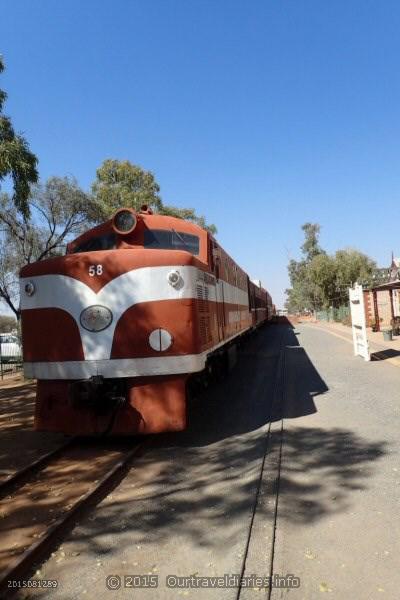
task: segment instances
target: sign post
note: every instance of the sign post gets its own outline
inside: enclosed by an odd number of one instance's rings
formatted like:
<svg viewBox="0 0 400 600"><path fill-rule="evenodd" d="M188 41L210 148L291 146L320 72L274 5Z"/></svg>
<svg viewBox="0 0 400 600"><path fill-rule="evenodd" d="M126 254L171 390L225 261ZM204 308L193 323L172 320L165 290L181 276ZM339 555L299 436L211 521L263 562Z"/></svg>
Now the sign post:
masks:
<svg viewBox="0 0 400 600"><path fill-rule="evenodd" d="M355 357L356 355L362 356L366 361L370 361L370 356L369 345L367 336L366 321L364 302L364 298L362 286L356 283L353 288L349 288L349 295L351 315L354 352Z"/></svg>

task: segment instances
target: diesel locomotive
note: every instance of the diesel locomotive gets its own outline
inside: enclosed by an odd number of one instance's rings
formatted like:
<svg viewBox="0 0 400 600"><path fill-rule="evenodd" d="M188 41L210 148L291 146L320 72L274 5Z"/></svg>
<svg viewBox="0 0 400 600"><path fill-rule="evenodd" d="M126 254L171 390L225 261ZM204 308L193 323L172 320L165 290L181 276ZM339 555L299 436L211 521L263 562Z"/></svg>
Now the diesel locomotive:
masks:
<svg viewBox="0 0 400 600"><path fill-rule="evenodd" d="M21 308L24 367L26 376L37 380L35 429L79 435L113 434L118 435L177 431L185 428L187 383L190 376L228 361L239 337L272 318L274 310L270 294L258 282L254 283L223 249L209 232L192 223L177 218L155 214L145 206L139 212L123 207L108 221L89 230L67 245L66 254L25 266L20 273Z"/></svg>

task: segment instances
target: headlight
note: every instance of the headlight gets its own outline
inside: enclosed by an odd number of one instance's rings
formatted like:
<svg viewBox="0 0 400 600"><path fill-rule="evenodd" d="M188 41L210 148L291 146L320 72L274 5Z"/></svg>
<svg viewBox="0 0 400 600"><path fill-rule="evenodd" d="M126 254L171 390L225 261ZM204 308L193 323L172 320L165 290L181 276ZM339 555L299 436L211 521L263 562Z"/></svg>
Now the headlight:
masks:
<svg viewBox="0 0 400 600"><path fill-rule="evenodd" d="M130 209L121 209L117 211L113 218L113 227L116 232L121 235L126 235L132 232L135 228L137 223L137 219L136 215L134 211Z"/></svg>
<svg viewBox="0 0 400 600"><path fill-rule="evenodd" d="M112 312L106 307L99 305L93 305L83 310L80 315L80 322L83 328L89 331L93 332L97 332L101 331L105 329L112 323L113 317Z"/></svg>
<svg viewBox="0 0 400 600"><path fill-rule="evenodd" d="M173 340L172 336L167 330L159 328L159 329L154 330L150 333L149 338L149 343L152 349L158 351L164 351L168 349L171 345Z"/></svg>

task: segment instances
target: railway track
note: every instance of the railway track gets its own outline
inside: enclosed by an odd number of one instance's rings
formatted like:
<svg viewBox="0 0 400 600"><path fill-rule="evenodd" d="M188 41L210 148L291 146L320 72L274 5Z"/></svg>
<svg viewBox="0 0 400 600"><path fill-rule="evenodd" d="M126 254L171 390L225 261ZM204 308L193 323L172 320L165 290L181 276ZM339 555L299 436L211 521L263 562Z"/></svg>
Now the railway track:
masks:
<svg viewBox="0 0 400 600"><path fill-rule="evenodd" d="M0 483L0 499L9 494L19 485L21 484L47 465L50 461L58 456L75 442L75 438L71 438L66 442L55 449L41 456L30 464L14 473L1 482Z"/></svg>
<svg viewBox="0 0 400 600"><path fill-rule="evenodd" d="M8 596L19 588L10 589L9 582L29 578L35 567L49 555L62 538L88 510L102 500L112 488L119 483L131 465L134 458L142 454L152 439L148 437L132 446L132 441L108 440L85 440L74 438L55 450L45 455L27 467L18 472L0 485L0 598Z"/></svg>
<svg viewBox="0 0 400 600"><path fill-rule="evenodd" d="M270 407L269 424L266 432L264 449L257 481L254 501L241 568L241 578L254 572L251 563L250 549L254 542L253 538L256 528L255 524L259 507L264 501L262 497L266 490L262 491L266 486L264 479L267 470L273 471L268 476L274 479L274 484L267 490L271 500L270 509L272 513L272 535L268 544L264 539L262 545L266 560L262 565L263 572L272 580L274 563L275 541L278 512L280 477L282 458L282 441L283 429L282 408L286 391L286 332L284 328L279 343L278 360L274 385L273 400ZM241 600L242 594L246 597L246 590L240 583L237 590L236 600ZM273 435L278 435L278 444L273 447L271 439ZM266 591L266 598L270 600L272 592L271 584ZM274 454L271 463L267 464L270 454Z"/></svg>

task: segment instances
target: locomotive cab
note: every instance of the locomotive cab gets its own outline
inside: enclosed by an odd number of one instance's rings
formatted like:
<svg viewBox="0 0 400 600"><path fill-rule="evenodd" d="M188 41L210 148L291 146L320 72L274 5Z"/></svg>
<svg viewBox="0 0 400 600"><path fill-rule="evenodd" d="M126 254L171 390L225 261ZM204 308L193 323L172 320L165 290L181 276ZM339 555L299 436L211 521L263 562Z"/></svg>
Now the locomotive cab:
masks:
<svg viewBox="0 0 400 600"><path fill-rule="evenodd" d="M112 219L86 232L67 245L67 254L82 253L104 250L144 249L149 250L179 250L187 252L195 256L204 263L208 263L207 248L207 233L196 225L177 218L158 215L153 215L152 211L144 205L138 215L131 209L122 208L117 211Z"/></svg>

